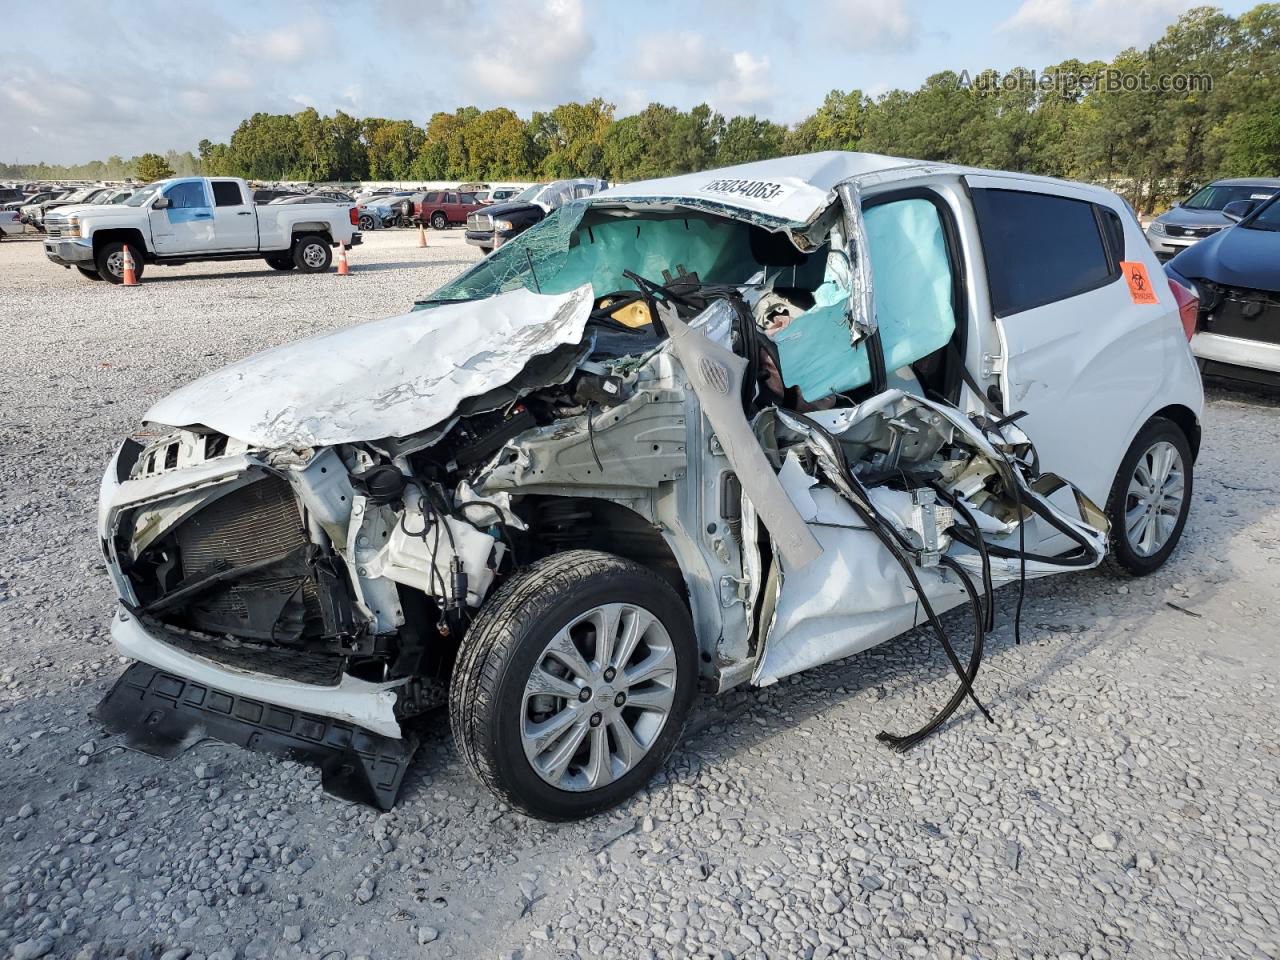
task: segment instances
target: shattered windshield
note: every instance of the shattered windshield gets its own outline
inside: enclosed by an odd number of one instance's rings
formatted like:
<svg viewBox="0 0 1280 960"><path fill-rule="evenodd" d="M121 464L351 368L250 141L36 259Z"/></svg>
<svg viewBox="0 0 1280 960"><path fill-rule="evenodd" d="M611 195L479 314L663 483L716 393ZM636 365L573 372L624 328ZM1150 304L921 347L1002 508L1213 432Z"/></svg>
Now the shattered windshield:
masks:
<svg viewBox="0 0 1280 960"><path fill-rule="evenodd" d="M798 275L795 283L815 290L822 280L822 259L799 252L784 233L771 232L741 219L663 204L647 209L594 206L583 198L560 205L539 224L507 242L467 272L439 289L420 305L485 298L518 289L545 294L563 294L589 283L596 297L636 289L625 273L630 271L659 284L680 276L705 284L743 284L763 267L789 268Z"/></svg>

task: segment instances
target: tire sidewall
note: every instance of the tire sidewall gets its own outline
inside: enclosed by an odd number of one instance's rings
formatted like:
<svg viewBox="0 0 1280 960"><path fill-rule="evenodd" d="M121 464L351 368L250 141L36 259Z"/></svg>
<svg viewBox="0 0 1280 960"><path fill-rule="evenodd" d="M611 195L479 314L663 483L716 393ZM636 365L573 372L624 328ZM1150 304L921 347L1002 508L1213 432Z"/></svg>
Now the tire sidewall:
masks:
<svg viewBox="0 0 1280 960"><path fill-rule="evenodd" d="M431 219L431 224L434 230L443 230L447 228L448 224L447 219L443 213L435 213Z"/></svg>
<svg viewBox="0 0 1280 960"><path fill-rule="evenodd" d="M1111 541L1114 561L1133 576L1146 576L1163 566L1178 544L1188 519L1194 490L1193 464L1189 445L1183 431L1171 421L1160 417L1149 421L1138 434L1123 459L1111 492L1107 513L1112 525ZM1154 444L1163 440L1174 445L1182 459L1184 482L1182 508L1168 541L1155 553L1149 556L1139 555L1130 545L1124 520L1128 486L1140 457Z"/></svg>
<svg viewBox="0 0 1280 960"><path fill-rule="evenodd" d="M298 270L305 273L320 273L328 269L332 261L332 252L327 240L317 235L306 235L297 240L292 253L293 261ZM323 263L317 266L310 266L304 258L304 251L313 246L319 246L324 252Z"/></svg>
<svg viewBox="0 0 1280 960"><path fill-rule="evenodd" d="M108 269L107 262L113 253L123 250L128 245L133 258L135 279L141 280L144 265L142 259L142 253L136 245L122 241L111 241L104 245L95 259L98 273L101 279L113 284L119 285L123 283L123 276L118 277Z"/></svg>
<svg viewBox="0 0 1280 960"><path fill-rule="evenodd" d="M562 820L579 818L613 807L628 798L651 779L678 741L696 690L698 665L697 645L688 611L674 592L647 576L614 568L554 601L531 620L520 624L522 633L498 683L495 707L489 717L491 742L497 746L497 774L505 789L519 796L530 810L547 819ZM599 790L579 792L561 790L544 781L531 765L524 752L520 729L525 684L547 643L558 629L595 606L619 601L643 607L658 618L671 637L677 660L677 683L672 709L659 737L641 761L619 779Z"/></svg>

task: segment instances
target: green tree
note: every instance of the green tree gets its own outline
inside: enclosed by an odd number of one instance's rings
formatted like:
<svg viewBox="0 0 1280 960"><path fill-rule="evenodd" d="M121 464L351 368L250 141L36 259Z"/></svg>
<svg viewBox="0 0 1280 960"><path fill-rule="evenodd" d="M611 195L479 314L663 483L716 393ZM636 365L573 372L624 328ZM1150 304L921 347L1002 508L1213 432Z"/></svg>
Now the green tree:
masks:
<svg viewBox="0 0 1280 960"><path fill-rule="evenodd" d="M174 172L163 157L154 153L144 153L133 160L134 175L139 179L145 182L151 182L166 179L174 176Z"/></svg>
<svg viewBox="0 0 1280 960"><path fill-rule="evenodd" d="M717 167L758 161L780 155L787 132L786 128L774 122L752 116L734 116L726 122L716 145L715 162Z"/></svg>

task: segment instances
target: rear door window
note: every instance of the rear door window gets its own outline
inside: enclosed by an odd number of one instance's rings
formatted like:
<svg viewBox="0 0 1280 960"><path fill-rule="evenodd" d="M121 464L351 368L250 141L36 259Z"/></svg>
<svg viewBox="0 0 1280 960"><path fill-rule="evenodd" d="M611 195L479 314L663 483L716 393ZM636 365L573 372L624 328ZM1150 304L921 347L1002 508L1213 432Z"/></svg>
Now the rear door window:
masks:
<svg viewBox="0 0 1280 960"><path fill-rule="evenodd" d="M212 189L216 206L220 207L227 206L239 206L244 204L239 185L231 181L212 181Z"/></svg>
<svg viewBox="0 0 1280 960"><path fill-rule="evenodd" d="M1118 265L1105 246L1097 208L1090 202L1066 197L1014 190L982 188L971 191L984 252L993 310L1000 318L1084 293L1119 279Z"/></svg>

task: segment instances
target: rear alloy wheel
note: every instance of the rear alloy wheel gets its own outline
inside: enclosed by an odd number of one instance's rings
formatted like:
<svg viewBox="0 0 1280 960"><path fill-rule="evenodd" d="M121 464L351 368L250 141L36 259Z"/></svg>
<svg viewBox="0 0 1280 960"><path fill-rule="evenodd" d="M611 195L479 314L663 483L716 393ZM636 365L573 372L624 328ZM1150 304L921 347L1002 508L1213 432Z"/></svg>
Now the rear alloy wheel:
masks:
<svg viewBox="0 0 1280 960"><path fill-rule="evenodd" d="M75 268L86 278L95 281L100 281L103 279L96 269L83 267L79 267Z"/></svg>
<svg viewBox="0 0 1280 960"><path fill-rule="evenodd" d="M328 239L318 235L304 235L296 240L292 253L293 264L302 272L307 273L319 273L328 269L332 260L332 250Z"/></svg>
<svg viewBox="0 0 1280 960"><path fill-rule="evenodd" d="M1139 576L1151 573L1164 564L1176 546L1187 521L1193 488L1193 470L1191 452L1185 435L1177 425L1163 418L1154 418L1140 431L1123 460L1109 499L1107 512L1112 525L1111 542L1114 561L1130 573Z"/></svg>
<svg viewBox="0 0 1280 960"><path fill-rule="evenodd" d="M121 284L124 280L124 251L126 244L122 241L111 241L104 244L98 251L95 257L99 278L114 284ZM128 244L134 263L135 279L141 280L144 267L142 249L135 245Z"/></svg>
<svg viewBox="0 0 1280 960"><path fill-rule="evenodd" d="M266 263L273 269L280 271L287 271L295 269L295 264L291 256L287 254L269 256L264 258Z"/></svg>
<svg viewBox="0 0 1280 960"><path fill-rule="evenodd" d="M514 574L480 611L467 634L452 679L450 697L451 722L459 751L477 776L501 799L532 816L550 820L566 820L590 815L620 803L649 781L677 743L694 696L697 668L696 644L687 607L668 583L636 563L604 553L581 550L551 556Z"/></svg>
<svg viewBox="0 0 1280 960"><path fill-rule="evenodd" d="M449 224L446 215L442 212L435 212L431 218L431 224L434 230L445 230Z"/></svg>
<svg viewBox="0 0 1280 960"><path fill-rule="evenodd" d="M359 227L362 231L371 232L375 229L375 222L373 217L367 214L359 216Z"/></svg>

